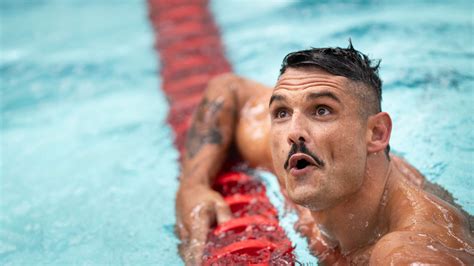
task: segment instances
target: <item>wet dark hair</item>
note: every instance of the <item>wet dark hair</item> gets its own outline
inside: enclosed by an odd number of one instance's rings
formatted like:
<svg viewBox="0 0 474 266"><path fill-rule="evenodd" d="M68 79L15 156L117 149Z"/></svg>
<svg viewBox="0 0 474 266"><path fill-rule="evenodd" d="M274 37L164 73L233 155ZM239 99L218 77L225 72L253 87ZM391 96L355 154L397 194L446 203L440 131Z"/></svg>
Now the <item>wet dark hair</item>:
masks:
<svg viewBox="0 0 474 266"><path fill-rule="evenodd" d="M380 62L382 60L372 60L366 55L354 48L349 38L349 46L346 48L335 47L337 48L313 48L289 53L283 60L280 72L280 76L289 68L308 68L315 67L326 71L331 74L345 77L360 84L366 85L361 88L361 86L353 87L360 100L361 111L360 112L364 117L381 112L382 90L382 82L378 73ZM386 151L388 157L390 146L387 146Z"/></svg>
<svg viewBox="0 0 474 266"><path fill-rule="evenodd" d="M362 113L367 115L371 114L375 114L381 111L382 89L382 82L378 74L380 60L372 60L367 56L354 48L350 39L348 48L315 48L289 53L283 60L280 72L280 76L289 68L299 68L316 67L324 70L332 74L345 77L353 81L363 83L368 90L364 90L358 94L361 99Z"/></svg>

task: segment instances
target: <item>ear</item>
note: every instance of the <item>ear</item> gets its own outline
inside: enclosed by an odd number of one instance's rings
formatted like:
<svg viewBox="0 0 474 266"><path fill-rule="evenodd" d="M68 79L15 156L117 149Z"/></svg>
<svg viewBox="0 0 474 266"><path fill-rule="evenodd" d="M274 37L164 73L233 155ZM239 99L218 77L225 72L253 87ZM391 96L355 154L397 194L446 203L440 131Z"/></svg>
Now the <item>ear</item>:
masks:
<svg viewBox="0 0 474 266"><path fill-rule="evenodd" d="M367 153L373 153L383 151L388 146L391 134L392 124L391 118L387 112L381 112L377 114L369 117L367 127L368 125L367 132Z"/></svg>

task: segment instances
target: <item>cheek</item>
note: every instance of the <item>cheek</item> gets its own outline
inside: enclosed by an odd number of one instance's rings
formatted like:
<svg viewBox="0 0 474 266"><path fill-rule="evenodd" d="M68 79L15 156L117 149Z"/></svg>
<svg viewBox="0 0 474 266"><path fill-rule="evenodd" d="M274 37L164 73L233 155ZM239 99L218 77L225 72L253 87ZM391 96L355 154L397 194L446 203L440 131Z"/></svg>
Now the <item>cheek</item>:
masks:
<svg viewBox="0 0 474 266"><path fill-rule="evenodd" d="M346 174L355 171L359 172L360 165L364 163L364 159L366 155L366 148L365 133L360 122L355 122L351 119L340 120L334 123L329 123L319 127L312 129L312 137L314 140L319 151L328 164L330 171L334 174Z"/></svg>
<svg viewBox="0 0 474 266"><path fill-rule="evenodd" d="M360 121L355 121L355 117L351 119L347 119L350 121L345 121L341 123L337 126L337 132L334 132L330 135L333 136L332 140L332 144L336 153L337 151L343 155L353 156L355 152L355 154L359 154L364 153L364 149L366 145L365 137L366 131Z"/></svg>
<svg viewBox="0 0 474 266"><path fill-rule="evenodd" d="M335 151L339 152L339 156L347 156L352 157L356 155L359 155L364 152L365 140L364 136L361 136L359 132L355 131L351 131L349 132L343 133L336 138L333 144L335 147Z"/></svg>
<svg viewBox="0 0 474 266"><path fill-rule="evenodd" d="M342 172L341 174L355 177L363 174L365 170L365 162L367 154L366 150L367 150L365 138L365 130L364 133L360 125L352 124L346 128L346 130L334 138L332 143L333 149L332 157L334 161L334 165Z"/></svg>

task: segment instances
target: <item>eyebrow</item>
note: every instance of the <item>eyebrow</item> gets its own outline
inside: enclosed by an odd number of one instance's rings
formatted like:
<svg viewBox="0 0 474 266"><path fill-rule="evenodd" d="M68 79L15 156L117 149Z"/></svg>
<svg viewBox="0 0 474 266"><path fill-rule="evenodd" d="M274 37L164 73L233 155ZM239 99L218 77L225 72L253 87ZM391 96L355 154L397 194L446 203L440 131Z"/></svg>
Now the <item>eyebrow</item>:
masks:
<svg viewBox="0 0 474 266"><path fill-rule="evenodd" d="M328 91L324 91L320 92L316 92L310 93L310 94L306 96L306 98L312 100L318 98L324 97L328 97L340 103L341 103L341 101L337 96L332 93Z"/></svg>
<svg viewBox="0 0 474 266"><path fill-rule="evenodd" d="M341 103L341 100L336 96L332 93L328 91L323 91L321 92L314 92L307 95L306 98L308 100L313 100L317 98L326 97L328 97L340 103ZM269 102L269 106L271 106L272 102L277 101L286 101L286 97L282 95L281 95L276 94L272 95Z"/></svg>
<svg viewBox="0 0 474 266"><path fill-rule="evenodd" d="M276 100L279 101L286 101L286 97L281 95L275 94L273 95L272 95L269 102L269 106L271 106L272 102Z"/></svg>

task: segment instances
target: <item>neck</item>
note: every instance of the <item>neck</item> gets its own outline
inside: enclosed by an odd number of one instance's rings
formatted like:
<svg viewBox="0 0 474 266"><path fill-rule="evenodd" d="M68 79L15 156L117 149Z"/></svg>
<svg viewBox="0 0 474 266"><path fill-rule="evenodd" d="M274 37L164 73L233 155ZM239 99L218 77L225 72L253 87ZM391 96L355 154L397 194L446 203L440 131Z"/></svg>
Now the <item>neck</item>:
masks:
<svg viewBox="0 0 474 266"><path fill-rule="evenodd" d="M328 209L311 213L317 222L322 234L326 237L328 242L335 246L339 246L342 253L350 253L352 250L364 247L376 240L388 228L383 215L381 215L385 205L384 201L387 181L392 174L390 161L388 161L383 153L369 155L367 159L367 164L365 174L364 181L359 190L342 202Z"/></svg>

